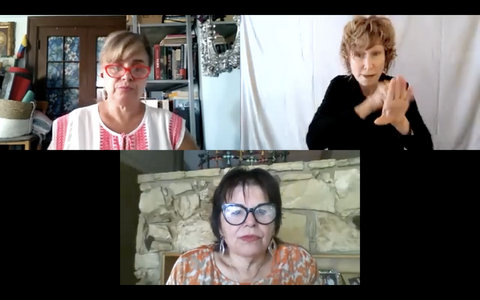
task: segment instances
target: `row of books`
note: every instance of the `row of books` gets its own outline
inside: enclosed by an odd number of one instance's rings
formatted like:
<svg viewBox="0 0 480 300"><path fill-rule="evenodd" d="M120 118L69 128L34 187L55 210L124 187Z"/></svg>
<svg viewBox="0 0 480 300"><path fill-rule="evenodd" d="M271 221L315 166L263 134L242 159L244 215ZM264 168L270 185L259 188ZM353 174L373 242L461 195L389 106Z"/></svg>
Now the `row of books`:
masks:
<svg viewBox="0 0 480 300"><path fill-rule="evenodd" d="M179 46L161 46L158 44L154 44L154 80L170 80L168 79L178 80L187 79L187 51L185 51L187 45L183 44Z"/></svg>
<svg viewBox="0 0 480 300"><path fill-rule="evenodd" d="M154 66L153 65L154 80L183 80L188 79L187 71L188 69L188 47L185 34L169 34L161 41L153 46ZM192 53L194 69L194 73L196 72L197 54L196 47L196 43L193 43L192 48Z"/></svg>

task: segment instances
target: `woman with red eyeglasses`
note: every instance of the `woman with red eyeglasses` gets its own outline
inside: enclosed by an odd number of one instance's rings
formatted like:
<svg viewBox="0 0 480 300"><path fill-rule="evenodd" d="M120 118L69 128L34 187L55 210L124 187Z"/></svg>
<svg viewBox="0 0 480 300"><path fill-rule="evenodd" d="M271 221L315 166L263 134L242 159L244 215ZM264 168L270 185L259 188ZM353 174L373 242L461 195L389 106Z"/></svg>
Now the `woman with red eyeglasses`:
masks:
<svg viewBox="0 0 480 300"><path fill-rule="evenodd" d="M163 150L176 149L180 150L199 149L186 128L184 119L170 111L145 105L141 100L153 60L151 46L144 36L128 31L117 31L110 34L107 38L100 54L100 61L102 68L100 75L104 80L104 91L103 100L96 104L76 109L66 115L59 117L53 122L52 133L52 141L47 149L51 150Z"/></svg>

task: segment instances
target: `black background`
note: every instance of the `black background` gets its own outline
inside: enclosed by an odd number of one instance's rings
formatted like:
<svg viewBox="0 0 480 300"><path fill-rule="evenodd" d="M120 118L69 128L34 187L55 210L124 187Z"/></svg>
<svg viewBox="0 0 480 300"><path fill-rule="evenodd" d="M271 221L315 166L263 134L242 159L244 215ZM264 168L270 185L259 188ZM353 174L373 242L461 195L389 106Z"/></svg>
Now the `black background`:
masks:
<svg viewBox="0 0 480 300"><path fill-rule="evenodd" d="M40 284L73 284L84 283L90 286L117 286L119 282L119 179L120 151L6 151L0 153L1 179L3 256L6 263L4 267L12 277L20 279L27 276L29 282ZM454 269L458 273L463 268L468 269L475 253L471 253L470 241L474 235L473 228L478 228L475 208L478 201L480 151L437 151L418 153L407 152L361 151L360 157L361 207L362 222L361 239L361 266L362 282L359 290L402 283L422 287L429 282L433 284L438 273Z"/></svg>

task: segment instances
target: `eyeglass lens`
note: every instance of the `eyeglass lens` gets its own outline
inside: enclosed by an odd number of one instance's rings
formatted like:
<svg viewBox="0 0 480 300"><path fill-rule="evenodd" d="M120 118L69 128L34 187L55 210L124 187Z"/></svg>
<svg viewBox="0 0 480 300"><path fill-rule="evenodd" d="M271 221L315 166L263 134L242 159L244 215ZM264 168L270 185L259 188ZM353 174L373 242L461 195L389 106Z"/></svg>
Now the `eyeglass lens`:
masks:
<svg viewBox="0 0 480 300"><path fill-rule="evenodd" d="M105 69L107 73L110 77L117 78L122 77L128 70L134 79L135 78L141 79L147 77L149 73L149 69L147 66L143 65L134 65L134 66L130 68L126 68L121 65L115 64L111 64L113 65L107 65Z"/></svg>
<svg viewBox="0 0 480 300"><path fill-rule="evenodd" d="M276 216L276 212L275 207L272 203L262 203L253 208L247 208L240 204L223 204L222 207L223 214L227 222L232 225L239 225L245 222L247 218L249 212L252 212L256 221L261 224L265 225L269 224L273 222Z"/></svg>

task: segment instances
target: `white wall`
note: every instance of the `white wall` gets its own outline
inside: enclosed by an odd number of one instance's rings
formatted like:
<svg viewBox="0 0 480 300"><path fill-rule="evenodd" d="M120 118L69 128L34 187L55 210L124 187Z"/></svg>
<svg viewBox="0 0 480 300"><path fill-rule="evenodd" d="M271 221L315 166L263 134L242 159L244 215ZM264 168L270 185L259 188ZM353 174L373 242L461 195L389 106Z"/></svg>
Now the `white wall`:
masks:
<svg viewBox="0 0 480 300"><path fill-rule="evenodd" d="M201 43L199 43L199 62L200 86L200 96L202 107L202 114L204 138L204 149L209 150L240 150L240 69L234 69L230 72L221 73L218 77L210 77L202 75L202 70ZM198 41L201 41L201 31L197 30Z"/></svg>
<svg viewBox="0 0 480 300"><path fill-rule="evenodd" d="M209 77L201 75L201 93L204 133L205 150L227 150L240 149L240 69L235 69L230 72L221 73L218 77Z"/></svg>

